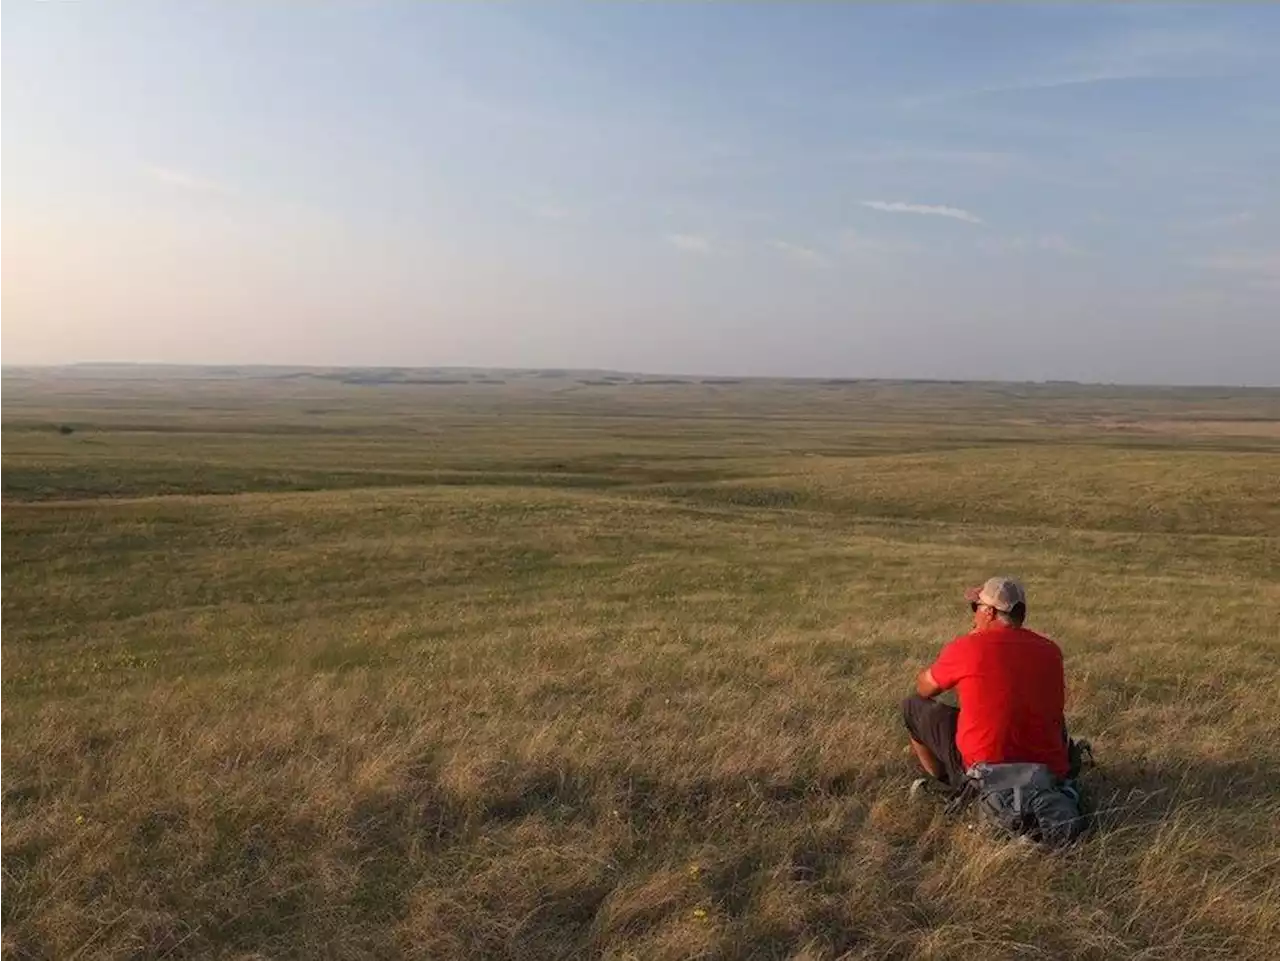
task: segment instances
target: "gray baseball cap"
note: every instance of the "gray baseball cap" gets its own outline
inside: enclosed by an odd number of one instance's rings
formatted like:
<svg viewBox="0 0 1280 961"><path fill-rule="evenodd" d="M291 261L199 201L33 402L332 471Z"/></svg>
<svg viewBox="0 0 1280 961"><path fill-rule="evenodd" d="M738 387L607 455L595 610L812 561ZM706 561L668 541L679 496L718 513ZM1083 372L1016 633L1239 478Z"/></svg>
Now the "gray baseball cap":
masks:
<svg viewBox="0 0 1280 961"><path fill-rule="evenodd" d="M964 595L970 603L979 603L1004 613L1011 613L1015 606L1020 603L1026 606L1026 593L1021 584L1012 578L997 576L988 579L983 585L968 589Z"/></svg>

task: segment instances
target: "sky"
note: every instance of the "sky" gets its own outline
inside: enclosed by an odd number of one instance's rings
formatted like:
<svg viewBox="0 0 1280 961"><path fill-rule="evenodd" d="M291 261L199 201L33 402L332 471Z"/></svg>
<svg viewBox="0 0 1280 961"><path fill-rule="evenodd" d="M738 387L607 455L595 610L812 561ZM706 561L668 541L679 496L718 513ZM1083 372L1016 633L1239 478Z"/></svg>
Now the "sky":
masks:
<svg viewBox="0 0 1280 961"><path fill-rule="evenodd" d="M599 368L666 373L1280 385L1280 5L1154 5L582 4L126 4L4 4L2 31L2 362L7 365L96 361Z"/></svg>

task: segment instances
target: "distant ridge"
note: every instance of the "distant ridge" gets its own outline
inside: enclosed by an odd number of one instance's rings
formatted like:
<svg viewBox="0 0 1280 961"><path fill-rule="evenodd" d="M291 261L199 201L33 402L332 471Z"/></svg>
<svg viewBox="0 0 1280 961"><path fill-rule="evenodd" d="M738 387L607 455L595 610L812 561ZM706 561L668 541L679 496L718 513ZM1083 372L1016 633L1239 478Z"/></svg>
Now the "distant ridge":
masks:
<svg viewBox="0 0 1280 961"><path fill-rule="evenodd" d="M453 366L345 366L256 364L185 364L113 361L89 361L55 365L0 364L3 375L84 374L104 373L135 379L171 378L176 379L266 379L305 378L359 385L410 385L459 386L475 384L501 385L524 379L531 381L571 381L580 386L647 385L731 386L769 383L827 387L927 385L946 386L1016 386L1066 390L1120 389L1198 391L1278 391L1280 385L1176 384L1125 382L1098 382L1064 379L1022 380L818 376L681 374L586 368L525 368Z"/></svg>

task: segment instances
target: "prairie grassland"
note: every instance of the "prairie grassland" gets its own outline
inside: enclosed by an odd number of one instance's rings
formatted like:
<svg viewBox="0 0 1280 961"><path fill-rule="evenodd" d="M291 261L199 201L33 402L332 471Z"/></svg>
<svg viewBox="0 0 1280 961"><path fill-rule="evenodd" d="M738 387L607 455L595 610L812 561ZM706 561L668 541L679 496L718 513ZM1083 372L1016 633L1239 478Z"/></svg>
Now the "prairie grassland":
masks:
<svg viewBox="0 0 1280 961"><path fill-rule="evenodd" d="M658 381L599 374L118 370L5 373L3 439L3 951L5 959L174 958L1271 958L1280 939L1280 495L1280 392L936 384ZM1053 856L1004 843L904 796L912 775L896 710L916 670L967 623L961 588L997 571L1018 574L1030 589L1032 625L1060 640L1068 659L1070 725L1094 741L1100 765L1087 776L1100 827L1083 845Z"/></svg>

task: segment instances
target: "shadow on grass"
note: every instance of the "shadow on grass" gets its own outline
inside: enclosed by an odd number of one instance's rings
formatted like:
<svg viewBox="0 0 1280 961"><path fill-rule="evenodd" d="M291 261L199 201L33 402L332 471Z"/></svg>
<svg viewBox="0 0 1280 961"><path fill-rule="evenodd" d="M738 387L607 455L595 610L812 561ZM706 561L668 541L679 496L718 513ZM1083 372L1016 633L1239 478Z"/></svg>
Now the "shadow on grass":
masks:
<svg viewBox="0 0 1280 961"><path fill-rule="evenodd" d="M1218 812L1245 811L1274 797L1275 785L1280 783L1280 766L1265 757L1226 760L1183 758L1103 762L1084 775L1084 782L1096 823L1095 832L1101 832L1135 821L1166 816L1182 806L1197 805Z"/></svg>
<svg viewBox="0 0 1280 961"><path fill-rule="evenodd" d="M900 757L864 770L811 771L779 776L763 767L731 776L563 764L553 758L496 760L461 779L426 758L393 781L347 798L342 816L332 821L301 821L286 797L264 797L253 811L138 810L125 859L109 870L110 885L64 892L73 902L86 897L119 921L100 943L104 955L183 958L242 952L284 956L304 945L346 944L373 956L532 958L593 956L605 949L651 953L674 937L690 953L723 960L790 956L810 945L831 958L874 942L887 915L923 929L937 922L935 899L920 896L921 859L941 838L922 839L920 818L872 816L889 780L902 770ZM1280 770L1266 759L1105 763L1085 780L1100 815L1095 837L1160 818L1188 803L1243 810L1272 791ZM34 843L5 849L6 958L54 957L30 921L38 867L49 853ZM884 899L869 907L852 895L851 864ZM907 957L909 941L886 943L878 956ZM26 796L6 795L6 820L24 807ZM212 831L212 849L198 843Z"/></svg>
<svg viewBox="0 0 1280 961"><path fill-rule="evenodd" d="M860 941L859 926L838 909L839 872L858 842L854 827L866 817L866 789L883 778L883 771L837 771L776 777L762 770L740 776L672 777L659 772L582 768L545 761L502 764L463 788L448 787L427 764L396 788L364 798L353 810L347 824L360 874L353 900L357 923L398 924L416 930L417 944L444 956L526 957L589 956L607 942L647 937L680 921L691 905L707 904L728 928L710 958L786 957L816 938L836 951L849 951ZM795 890L802 903L785 918L761 909L771 889ZM846 817L814 822L815 807L845 806ZM682 863L692 855L702 863Z"/></svg>

